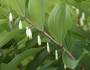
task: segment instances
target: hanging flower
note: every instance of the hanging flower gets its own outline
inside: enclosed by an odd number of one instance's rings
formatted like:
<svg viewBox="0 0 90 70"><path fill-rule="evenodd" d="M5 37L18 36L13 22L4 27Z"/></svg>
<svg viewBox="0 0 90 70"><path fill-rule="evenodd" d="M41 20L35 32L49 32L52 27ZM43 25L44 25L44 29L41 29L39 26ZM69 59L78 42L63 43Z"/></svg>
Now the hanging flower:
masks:
<svg viewBox="0 0 90 70"><path fill-rule="evenodd" d="M32 39L32 32L30 28L28 30L28 35L29 39Z"/></svg>
<svg viewBox="0 0 90 70"><path fill-rule="evenodd" d="M80 18L80 25L83 26L84 26L84 22L82 18Z"/></svg>
<svg viewBox="0 0 90 70"><path fill-rule="evenodd" d="M11 12L10 11L9 17L9 21L12 22L13 21L13 17Z"/></svg>
<svg viewBox="0 0 90 70"><path fill-rule="evenodd" d="M82 12L82 17L81 15L82 20L85 20L85 14L86 13Z"/></svg>
<svg viewBox="0 0 90 70"><path fill-rule="evenodd" d="M67 68L65 64L64 65L64 69L66 70L66 68Z"/></svg>
<svg viewBox="0 0 90 70"><path fill-rule="evenodd" d="M26 36L29 37L29 34L28 27L26 27Z"/></svg>
<svg viewBox="0 0 90 70"><path fill-rule="evenodd" d="M39 47L41 44L41 39L39 35L38 36L38 41L37 39L38 42Z"/></svg>
<svg viewBox="0 0 90 70"><path fill-rule="evenodd" d="M72 6L73 9L76 9L74 8L76 7Z"/></svg>
<svg viewBox="0 0 90 70"><path fill-rule="evenodd" d="M76 13L78 16L80 12L78 8L76 8Z"/></svg>
<svg viewBox="0 0 90 70"><path fill-rule="evenodd" d="M55 59L58 60L58 53L56 49L55 52Z"/></svg>
<svg viewBox="0 0 90 70"><path fill-rule="evenodd" d="M20 19L19 24L19 29L22 29L22 23Z"/></svg>
<svg viewBox="0 0 90 70"><path fill-rule="evenodd" d="M50 49L48 41L47 44L47 52L50 53Z"/></svg>

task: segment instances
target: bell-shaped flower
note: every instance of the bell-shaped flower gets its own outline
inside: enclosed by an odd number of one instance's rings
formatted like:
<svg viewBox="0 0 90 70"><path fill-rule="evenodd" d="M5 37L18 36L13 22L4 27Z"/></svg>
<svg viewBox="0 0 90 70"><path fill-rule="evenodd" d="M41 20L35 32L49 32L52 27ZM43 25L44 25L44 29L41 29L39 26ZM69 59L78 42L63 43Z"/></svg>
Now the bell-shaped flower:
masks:
<svg viewBox="0 0 90 70"><path fill-rule="evenodd" d="M47 52L50 53L50 49L48 41L47 44Z"/></svg>
<svg viewBox="0 0 90 70"><path fill-rule="evenodd" d="M41 39L39 35L38 36L38 39L37 39L39 47L41 44Z"/></svg>
<svg viewBox="0 0 90 70"><path fill-rule="evenodd" d="M22 23L20 19L19 24L19 29L22 29Z"/></svg>
<svg viewBox="0 0 90 70"><path fill-rule="evenodd" d="M85 14L86 13L82 12L82 17L81 15L82 20L85 20Z"/></svg>
<svg viewBox="0 0 90 70"><path fill-rule="evenodd" d="M82 18L80 18L80 25L83 26L84 26L84 22Z"/></svg>
<svg viewBox="0 0 90 70"><path fill-rule="evenodd" d="M55 59L58 60L58 53L56 49L55 52Z"/></svg>
<svg viewBox="0 0 90 70"><path fill-rule="evenodd" d="M28 30L28 35L29 39L32 39L32 32L30 28Z"/></svg>
<svg viewBox="0 0 90 70"><path fill-rule="evenodd" d="M26 36L29 37L29 31L27 26L26 29Z"/></svg>
<svg viewBox="0 0 90 70"><path fill-rule="evenodd" d="M10 11L9 17L9 21L12 22L13 21L13 17L11 12Z"/></svg>
<svg viewBox="0 0 90 70"><path fill-rule="evenodd" d="M76 7L72 6L73 9L76 9L74 8Z"/></svg>
<svg viewBox="0 0 90 70"><path fill-rule="evenodd" d="M64 69L66 70L66 68L67 68L65 64L64 65Z"/></svg>
<svg viewBox="0 0 90 70"><path fill-rule="evenodd" d="M80 13L79 9L77 7L76 9L76 14L79 15Z"/></svg>

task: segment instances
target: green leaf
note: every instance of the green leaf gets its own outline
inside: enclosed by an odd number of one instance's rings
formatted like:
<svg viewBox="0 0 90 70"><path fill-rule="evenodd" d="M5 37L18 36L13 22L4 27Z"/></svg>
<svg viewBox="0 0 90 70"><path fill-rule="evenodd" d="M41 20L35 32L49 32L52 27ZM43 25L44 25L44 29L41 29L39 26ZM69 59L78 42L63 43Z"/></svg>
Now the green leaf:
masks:
<svg viewBox="0 0 90 70"><path fill-rule="evenodd" d="M83 60L81 64L82 64L82 65L85 70L89 70L90 68L90 52L89 55L86 55Z"/></svg>
<svg viewBox="0 0 90 70"><path fill-rule="evenodd" d="M57 70L59 68L44 68L42 69L44 70ZM41 69L39 69L39 70L43 70Z"/></svg>
<svg viewBox="0 0 90 70"><path fill-rule="evenodd" d="M67 55L65 51L63 53L62 58L64 63L67 67L71 69L75 69L78 64L79 64L80 60L82 60L84 56L88 53L86 49L83 49L83 54L80 56L78 60L74 60Z"/></svg>
<svg viewBox="0 0 90 70"><path fill-rule="evenodd" d="M36 53L40 51L40 50L44 48L32 48L30 49L29 49L16 56L8 65L7 69L5 70L14 70L20 63L20 62L32 54L36 52Z"/></svg>
<svg viewBox="0 0 90 70"><path fill-rule="evenodd" d="M25 31L25 29L20 29L22 30L14 30L10 32L9 32L1 37L0 38L0 48L3 46L9 41L17 35Z"/></svg>
<svg viewBox="0 0 90 70"><path fill-rule="evenodd" d="M78 40L74 40L72 44L72 56L73 54L75 58L78 59L83 52L83 48L87 50L88 50L89 47L85 45L82 41Z"/></svg>
<svg viewBox="0 0 90 70"><path fill-rule="evenodd" d="M0 4L5 4L6 5L7 4L6 0L0 0Z"/></svg>
<svg viewBox="0 0 90 70"><path fill-rule="evenodd" d="M25 16L25 0L6 0L9 7L13 10L19 15L21 16Z"/></svg>
<svg viewBox="0 0 90 70"><path fill-rule="evenodd" d="M63 44L68 51L71 51L72 43L74 39L74 38L71 32L69 31L68 31L65 37Z"/></svg>
<svg viewBox="0 0 90 70"><path fill-rule="evenodd" d="M90 15L90 8L89 10L90 6L90 2L82 1L84 2L79 3L74 0L67 0L67 4L68 3L74 6L87 14ZM78 0L78 1L79 1L80 0Z"/></svg>
<svg viewBox="0 0 90 70"><path fill-rule="evenodd" d="M28 9L29 7L29 12L31 19L32 22L35 23L35 24L38 28L43 30L44 23L45 19L45 14L47 6L48 0L29 0Z"/></svg>
<svg viewBox="0 0 90 70"><path fill-rule="evenodd" d="M49 17L48 25L49 31L55 39L56 40L62 45L63 40L67 32L71 27L73 22L72 23L72 18L69 11L67 7L68 7L68 4L66 4L66 1L62 1L64 2L61 2L57 4L56 4Z"/></svg>
<svg viewBox="0 0 90 70"><path fill-rule="evenodd" d="M7 22L9 21L6 19L0 19L0 26Z"/></svg>
<svg viewBox="0 0 90 70"><path fill-rule="evenodd" d="M81 28L77 26L75 26L70 29L73 34L83 39L86 39L87 42L90 42L90 35Z"/></svg>
<svg viewBox="0 0 90 70"><path fill-rule="evenodd" d="M36 70L41 63L49 56L53 53L56 48L56 45L52 44L51 43L50 47L51 45L50 50L51 51L48 55L48 53L46 49L47 48L45 48L38 53L36 55L33 60L34 61L30 61L27 66L26 69L27 70L31 70L29 69L33 70Z"/></svg>
<svg viewBox="0 0 90 70"><path fill-rule="evenodd" d="M76 1L80 3L81 2L86 0L74 0Z"/></svg>

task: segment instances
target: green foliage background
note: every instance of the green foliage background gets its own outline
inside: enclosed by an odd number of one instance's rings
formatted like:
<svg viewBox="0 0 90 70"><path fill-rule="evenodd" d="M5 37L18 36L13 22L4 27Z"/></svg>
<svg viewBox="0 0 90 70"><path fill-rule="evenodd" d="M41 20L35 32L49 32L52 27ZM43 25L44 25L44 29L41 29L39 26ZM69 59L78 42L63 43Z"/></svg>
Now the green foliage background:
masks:
<svg viewBox="0 0 90 70"><path fill-rule="evenodd" d="M90 68L90 0L0 0L0 70L81 70L79 67L81 65L84 69L85 70L89 70ZM58 45L53 42L47 37L32 26L24 19L24 17L28 18L38 29L46 32L60 44L60 45L65 47L76 59L77 60L72 59L66 52L66 51L61 49ZM32 31L33 37L32 39L28 39L26 36L26 26L28 26ZM14 31L9 21L9 13L12 12L13 17ZM83 11L85 13L85 17L83 26L81 25L80 20L81 16ZM37 36L39 35L41 36L42 44L41 46L38 46L37 41ZM24 29L20 29L18 28L19 20L22 20L23 28ZM55 57L55 52L56 48L58 51L59 58L56 62ZM47 46L46 48L47 42L51 43L50 44L50 53L47 52ZM80 13L78 14L76 13L76 9L79 9ZM72 6L76 7L73 10ZM65 69L64 65L65 66L68 67Z"/></svg>

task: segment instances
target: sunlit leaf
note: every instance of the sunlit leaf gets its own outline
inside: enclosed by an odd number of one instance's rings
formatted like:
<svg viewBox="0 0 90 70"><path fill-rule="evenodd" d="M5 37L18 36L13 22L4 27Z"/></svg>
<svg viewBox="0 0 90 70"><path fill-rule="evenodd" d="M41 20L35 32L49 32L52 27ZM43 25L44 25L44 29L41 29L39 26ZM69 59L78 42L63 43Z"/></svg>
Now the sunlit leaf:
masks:
<svg viewBox="0 0 90 70"><path fill-rule="evenodd" d="M18 14L22 16L25 16L25 0L6 0L7 3L9 7L13 10Z"/></svg>
<svg viewBox="0 0 90 70"><path fill-rule="evenodd" d="M48 26L50 32L55 39L62 45L63 40L69 28L71 28L72 24L72 18L70 14L70 13L67 8L67 4L66 1L63 1L63 2L56 4L49 17Z"/></svg>
<svg viewBox="0 0 90 70"><path fill-rule="evenodd" d="M31 19L34 24L35 22L35 26L36 24L38 28L43 30L45 19L45 15L47 6L48 0L29 0L29 2L28 6L29 12L31 18L30 21Z"/></svg>

